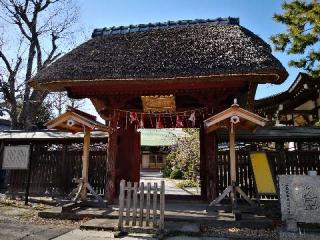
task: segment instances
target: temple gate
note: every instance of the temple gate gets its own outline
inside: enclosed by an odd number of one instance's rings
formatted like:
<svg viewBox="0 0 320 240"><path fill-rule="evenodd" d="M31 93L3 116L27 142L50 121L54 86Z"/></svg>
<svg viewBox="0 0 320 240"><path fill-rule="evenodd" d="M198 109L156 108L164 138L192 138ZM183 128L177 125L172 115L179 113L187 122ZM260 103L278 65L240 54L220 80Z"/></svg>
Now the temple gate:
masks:
<svg viewBox="0 0 320 240"><path fill-rule="evenodd" d="M134 25L99 29L95 29L90 40L79 46L39 72L29 83L32 87L54 91L67 91L71 98L89 98L100 115L112 129L118 129L109 136L106 187L106 196L110 203L115 199L121 178L133 182L138 181L140 177L140 136L136 129L141 126L127 121L138 118L140 123L142 118L144 128L169 127L177 127L177 123L182 123L183 127L194 127L200 129L200 144L201 160L200 167L201 195L203 199L210 200L217 196L216 187L217 182L215 156L217 151L215 133L204 132L203 120L229 107L236 97L241 106L252 110L255 93L258 83L282 83L288 74L279 61L272 56L270 47L260 38L240 25L237 18L196 20ZM147 107L146 98L152 103L160 99L160 110L155 106ZM195 116L190 121L190 115L194 112Z"/></svg>

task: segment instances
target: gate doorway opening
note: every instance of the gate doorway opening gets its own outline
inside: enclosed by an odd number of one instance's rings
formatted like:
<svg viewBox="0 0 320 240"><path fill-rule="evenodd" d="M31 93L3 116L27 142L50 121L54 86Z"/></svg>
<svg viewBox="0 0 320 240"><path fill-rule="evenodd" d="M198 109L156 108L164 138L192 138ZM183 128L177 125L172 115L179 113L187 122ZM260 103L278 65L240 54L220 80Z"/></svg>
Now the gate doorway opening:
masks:
<svg viewBox="0 0 320 240"><path fill-rule="evenodd" d="M151 182L151 184L157 183L159 185L162 180L165 180L166 191L166 195L173 198L188 197L201 197L200 174L200 152L199 129L165 128L161 129L142 129L138 130L141 135L141 148L140 171L140 182Z"/></svg>

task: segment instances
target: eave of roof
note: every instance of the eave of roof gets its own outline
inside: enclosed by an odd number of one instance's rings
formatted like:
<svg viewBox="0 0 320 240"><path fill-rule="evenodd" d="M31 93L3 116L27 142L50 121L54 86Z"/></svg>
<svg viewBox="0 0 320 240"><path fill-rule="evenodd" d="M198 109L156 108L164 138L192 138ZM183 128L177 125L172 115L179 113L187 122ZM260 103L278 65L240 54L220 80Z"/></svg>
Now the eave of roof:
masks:
<svg viewBox="0 0 320 240"><path fill-rule="evenodd" d="M314 89L314 85L318 83L318 87L320 87L319 79L312 78L312 77L305 73L300 72L297 76L293 83L288 87L288 89L282 92L269 96L259 99L255 100L254 105L256 110L257 109L258 109L266 107L271 108L270 104L274 104L278 106L280 104L292 97L298 92L301 90L299 90L302 86L304 89L304 84L308 85L310 89Z"/></svg>
<svg viewBox="0 0 320 240"><path fill-rule="evenodd" d="M69 132L63 131L50 130L36 131L29 132L17 130L12 130L10 131L1 131L0 134L0 140L20 140L24 141L33 140L82 140L85 134L81 133L76 133L74 134ZM93 131L91 134L91 138L94 139L107 139L108 137L108 133L100 131Z"/></svg>
<svg viewBox="0 0 320 240"><path fill-rule="evenodd" d="M273 127L268 126L262 127L257 128L255 132L251 132L247 130L237 130L236 135L236 141L255 141L270 142L279 140L286 141L290 142L299 140L302 141L314 141L318 142L320 138L320 128L312 127L295 127L291 126L277 127ZM217 132L217 136L218 140L223 141L228 141L229 136L227 130L223 129L219 129Z"/></svg>

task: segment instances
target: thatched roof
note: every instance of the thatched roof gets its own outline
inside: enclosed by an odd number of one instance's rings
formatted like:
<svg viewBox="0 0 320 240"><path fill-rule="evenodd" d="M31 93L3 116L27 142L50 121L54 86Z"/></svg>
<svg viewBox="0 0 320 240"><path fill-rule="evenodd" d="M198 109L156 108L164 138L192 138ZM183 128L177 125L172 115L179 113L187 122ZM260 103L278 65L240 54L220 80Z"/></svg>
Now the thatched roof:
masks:
<svg viewBox="0 0 320 240"><path fill-rule="evenodd" d="M85 84L110 80L141 80L177 79L209 77L215 80L222 76L235 75L247 75L243 78L249 80L251 74L260 82L266 82L281 83L287 78L287 72L278 60L272 55L270 46L252 32L239 25L239 19L228 18L226 19L183 21L151 24L94 30L92 38L71 51L38 73L29 83L33 86L38 86L53 90L61 90L65 87L77 84ZM258 73L259 78L255 77Z"/></svg>

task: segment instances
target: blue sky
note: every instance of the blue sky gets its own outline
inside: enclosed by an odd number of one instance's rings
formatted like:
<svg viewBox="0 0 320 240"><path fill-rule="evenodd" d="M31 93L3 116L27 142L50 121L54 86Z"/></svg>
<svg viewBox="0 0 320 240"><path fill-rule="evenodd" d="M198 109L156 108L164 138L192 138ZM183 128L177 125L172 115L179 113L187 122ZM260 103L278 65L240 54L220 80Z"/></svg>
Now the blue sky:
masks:
<svg viewBox="0 0 320 240"><path fill-rule="evenodd" d="M91 30L95 28L144 23L173 20L204 18L230 17L239 17L241 25L252 31L263 39L271 45L270 36L285 30L285 26L272 20L273 13L280 13L282 0L200 0L163 0L159 1L145 0L84 0L79 0L79 4L81 9L81 23ZM286 90L291 84L300 70L288 66L289 57L284 53L272 52L282 63L286 68L289 73L289 77L282 85L275 85L265 84L258 87L256 98L260 98Z"/></svg>

